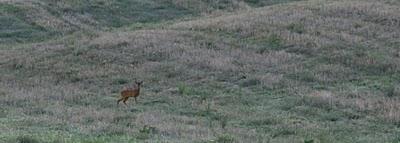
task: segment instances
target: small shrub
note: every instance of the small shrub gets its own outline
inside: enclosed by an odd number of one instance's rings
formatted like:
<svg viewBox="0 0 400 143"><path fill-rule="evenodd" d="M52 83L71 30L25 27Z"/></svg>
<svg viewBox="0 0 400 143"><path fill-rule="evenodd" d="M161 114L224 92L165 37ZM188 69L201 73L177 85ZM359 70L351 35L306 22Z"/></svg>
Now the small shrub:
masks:
<svg viewBox="0 0 400 143"><path fill-rule="evenodd" d="M342 118L339 117L343 116L339 113L337 112L325 112L327 113L322 113L321 118L324 120L333 122L338 121Z"/></svg>
<svg viewBox="0 0 400 143"><path fill-rule="evenodd" d="M84 48L74 48L72 52L73 55L76 56L81 56L87 54L88 50Z"/></svg>
<svg viewBox="0 0 400 143"><path fill-rule="evenodd" d="M151 126L145 125L144 125L142 129L139 130L140 133L151 134L151 133L155 133L156 132L156 128Z"/></svg>
<svg viewBox="0 0 400 143"><path fill-rule="evenodd" d="M278 47L282 46L283 42L282 38L278 35L274 34L270 35L266 40L266 41L270 46L274 47Z"/></svg>
<svg viewBox="0 0 400 143"><path fill-rule="evenodd" d="M144 124L143 129L142 127L139 131L139 133L136 138L139 139L140 139L144 140L149 139L149 138L151 134L155 134L157 132L156 128L151 126L145 125Z"/></svg>
<svg viewBox="0 0 400 143"><path fill-rule="evenodd" d="M330 98L316 97L304 97L302 100L303 104L308 106L317 108L327 110L327 111L332 110L333 106L334 108L334 103L331 102L334 102L330 100L334 100Z"/></svg>
<svg viewBox="0 0 400 143"><path fill-rule="evenodd" d="M268 118L264 119L261 119L249 121L245 121L248 123L244 123L247 125L253 127L261 127L266 126L279 124L281 122L277 119L273 118Z"/></svg>
<svg viewBox="0 0 400 143"><path fill-rule="evenodd" d="M294 135L295 133L295 131L291 129L284 127L286 128L281 128L276 131L273 135L273 137L284 136L290 135Z"/></svg>
<svg viewBox="0 0 400 143"><path fill-rule="evenodd" d="M390 86L387 91L386 95L389 97L393 97L395 93L395 88L392 86Z"/></svg>
<svg viewBox="0 0 400 143"><path fill-rule="evenodd" d="M122 116L118 116L114 117L112 123L127 123L131 120L130 119L134 118L134 117L126 115Z"/></svg>
<svg viewBox="0 0 400 143"><path fill-rule="evenodd" d="M127 84L129 81L126 79L122 78L118 78L117 80L116 78L114 82L117 84L122 84L120 85L124 84Z"/></svg>
<svg viewBox="0 0 400 143"><path fill-rule="evenodd" d="M86 116L85 118L84 116L82 122L86 124L91 124L95 122L95 118L94 118L91 116Z"/></svg>
<svg viewBox="0 0 400 143"><path fill-rule="evenodd" d="M30 116L39 115L45 115L45 114L49 115L53 115L53 112L49 110L43 108L37 107L33 107L29 109L24 111L27 115L32 115ZM0 109L0 113L1 115L1 111Z"/></svg>
<svg viewBox="0 0 400 143"><path fill-rule="evenodd" d="M220 124L222 129L225 129L228 123L228 118L225 116L221 116L220 120L219 118Z"/></svg>
<svg viewBox="0 0 400 143"><path fill-rule="evenodd" d="M198 112L197 111L197 115L203 117L207 117L211 120L218 120L222 117L220 116L211 108L211 104L209 103L208 102L205 109Z"/></svg>
<svg viewBox="0 0 400 143"><path fill-rule="evenodd" d="M125 129L124 131L124 127L114 126L113 126L109 127L109 128L105 130L105 133L109 135L115 135L119 136L128 134L127 133Z"/></svg>
<svg viewBox="0 0 400 143"><path fill-rule="evenodd" d="M309 46L299 46L295 45L297 46L291 46L287 49L285 49L287 52L292 53L300 54L310 56L314 55L319 51L314 48L310 48ZM313 46L313 43L309 42L305 45L309 45ZM325 57L323 58L327 59L329 58ZM331 61L330 59L326 61ZM319 62L321 62L320 60Z"/></svg>
<svg viewBox="0 0 400 143"><path fill-rule="evenodd" d="M393 85L389 87L386 92L386 96L391 97L393 97L400 96L400 89L397 87Z"/></svg>
<svg viewBox="0 0 400 143"><path fill-rule="evenodd" d="M184 95L188 95L189 91L190 93L190 88L186 85L183 83L181 83L177 85L178 91L179 94Z"/></svg>
<svg viewBox="0 0 400 143"><path fill-rule="evenodd" d="M304 143L314 143L314 140L312 139L308 139L304 140Z"/></svg>
<svg viewBox="0 0 400 143"><path fill-rule="evenodd" d="M251 78L253 79L248 79L242 82L241 85L244 87L248 87L257 85L261 84L261 81L259 79Z"/></svg>
<svg viewBox="0 0 400 143"><path fill-rule="evenodd" d="M302 71L297 73L293 73L288 75L290 79L291 79L307 82L313 82L317 81L317 80L313 72L311 71L310 71L304 70L306 71Z"/></svg>
<svg viewBox="0 0 400 143"><path fill-rule="evenodd" d="M280 50L283 46L283 41L281 37L278 36L280 35L273 34L269 36L264 40L260 41L260 46L262 46L258 48L256 52L260 54L267 52L269 50Z"/></svg>
<svg viewBox="0 0 400 143"><path fill-rule="evenodd" d="M5 110L1 109L0 110L0 118L6 118L7 116L7 112Z"/></svg>
<svg viewBox="0 0 400 143"><path fill-rule="evenodd" d="M291 23L293 24L289 24L287 28L291 31L296 33L301 34L305 32L305 29L303 24L297 23Z"/></svg>
<svg viewBox="0 0 400 143"><path fill-rule="evenodd" d="M146 59L147 61L158 62L164 61L168 59L169 58L168 54L164 53L166 52L158 51L153 51L155 52L147 53L146 55Z"/></svg>
<svg viewBox="0 0 400 143"><path fill-rule="evenodd" d="M17 142L18 143L38 143L40 142L36 139L28 136L20 136L16 138Z"/></svg>
<svg viewBox="0 0 400 143"><path fill-rule="evenodd" d="M217 137L216 142L219 143L233 143L235 139L231 135L225 134L223 135L221 135Z"/></svg>
<svg viewBox="0 0 400 143"><path fill-rule="evenodd" d="M357 120L364 117L365 116L355 111L347 111L343 113L345 114L344 115L347 119L352 120Z"/></svg>

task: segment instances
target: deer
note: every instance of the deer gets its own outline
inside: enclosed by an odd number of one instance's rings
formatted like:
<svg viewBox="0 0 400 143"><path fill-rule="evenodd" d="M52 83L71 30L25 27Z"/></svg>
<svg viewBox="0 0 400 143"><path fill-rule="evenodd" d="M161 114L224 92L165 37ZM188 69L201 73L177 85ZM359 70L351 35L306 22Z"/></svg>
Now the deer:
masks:
<svg viewBox="0 0 400 143"><path fill-rule="evenodd" d="M136 104L137 102L137 97L139 96L140 92L140 86L142 85L143 81L135 81L135 83L132 87L124 88L121 92L121 98L119 99L117 104L119 104L122 100L124 104L127 105L126 102L130 97L134 97L135 101Z"/></svg>

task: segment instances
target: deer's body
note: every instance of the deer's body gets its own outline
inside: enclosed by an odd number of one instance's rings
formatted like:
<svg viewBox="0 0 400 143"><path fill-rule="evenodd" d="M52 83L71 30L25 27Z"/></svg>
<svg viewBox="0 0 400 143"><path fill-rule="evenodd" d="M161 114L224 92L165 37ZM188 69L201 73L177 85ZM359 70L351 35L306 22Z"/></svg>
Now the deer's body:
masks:
<svg viewBox="0 0 400 143"><path fill-rule="evenodd" d="M121 97L118 101L118 105L122 100L125 105L126 105L126 101L131 97L134 97L136 104L137 102L137 97L139 96L140 92L140 87L143 82L142 81L140 82L135 82L135 85L133 87L125 88L125 89L121 91Z"/></svg>

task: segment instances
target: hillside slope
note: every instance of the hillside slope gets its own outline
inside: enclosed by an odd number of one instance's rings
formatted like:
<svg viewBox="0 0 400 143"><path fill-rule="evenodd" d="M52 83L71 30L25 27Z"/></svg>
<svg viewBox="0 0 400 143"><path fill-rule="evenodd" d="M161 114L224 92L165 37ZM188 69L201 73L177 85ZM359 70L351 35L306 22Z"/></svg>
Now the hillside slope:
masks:
<svg viewBox="0 0 400 143"><path fill-rule="evenodd" d="M249 1L239 4L237 9L230 5L232 10L221 11L220 16L202 17L200 9L187 12L200 14L190 20L174 20L167 22L154 21L138 25L127 26L110 30L102 30L84 22L89 30L80 30L49 40L24 44L12 44L0 48L0 106L0 141L5 142L16 142L25 140L46 142L250 142L398 142L400 115L400 48L400 11L398 2L387 0L374 1L364 0L345 1L313 0L266 6L268 1ZM116 100L121 88L130 84L136 79L144 80L144 86L138 104L130 101L128 106L117 105ZM192 2L164 0L160 7L170 4L186 7ZM100 21L93 17L93 22L112 27L114 20ZM36 29L23 23L18 29ZM201 0L206 8L213 8L212 4ZM185 9L178 8L177 15L186 14ZM9 35L4 37L10 41L18 39ZM40 29L30 33L41 35ZM157 18L163 14L153 13ZM44 4L53 1L39 1Z"/></svg>
<svg viewBox="0 0 400 143"><path fill-rule="evenodd" d="M85 31L102 30L119 27L144 23L148 24L185 18L196 17L213 13L232 11L243 9L247 9L251 6L260 6L267 5L290 2L295 0L278 1L274 0L263 1L253 0L244 1L238 0L218 0L214 1L204 0L93 0L79 1L75 0L65 1L43 0L16 0L10 1L0 1L0 25L2 29L0 29L0 42L5 43L38 42L64 36L77 31Z"/></svg>

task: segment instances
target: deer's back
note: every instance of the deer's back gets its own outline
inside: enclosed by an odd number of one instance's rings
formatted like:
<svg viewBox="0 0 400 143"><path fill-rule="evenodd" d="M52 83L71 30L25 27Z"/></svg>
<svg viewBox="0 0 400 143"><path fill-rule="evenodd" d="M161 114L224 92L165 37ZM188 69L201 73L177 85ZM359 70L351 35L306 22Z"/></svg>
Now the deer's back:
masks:
<svg viewBox="0 0 400 143"><path fill-rule="evenodd" d="M135 97L139 95L139 90L137 89L126 89L121 92L121 96L126 97Z"/></svg>

